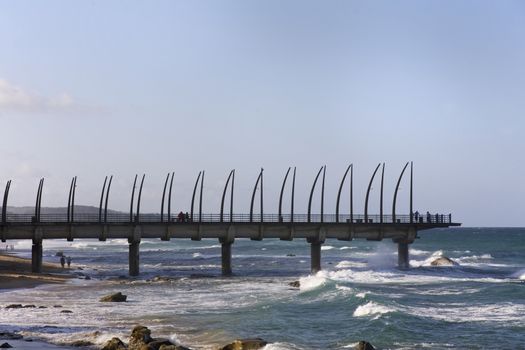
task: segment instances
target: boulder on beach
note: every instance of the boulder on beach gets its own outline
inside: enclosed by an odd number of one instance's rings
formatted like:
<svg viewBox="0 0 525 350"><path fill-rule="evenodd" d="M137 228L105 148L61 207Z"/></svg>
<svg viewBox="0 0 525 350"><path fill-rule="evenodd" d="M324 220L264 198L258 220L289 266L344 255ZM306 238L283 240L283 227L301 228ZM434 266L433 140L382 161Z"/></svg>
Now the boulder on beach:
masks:
<svg viewBox="0 0 525 350"><path fill-rule="evenodd" d="M449 258L445 256L442 256L432 261L431 264L433 266L455 266L459 265L458 263Z"/></svg>
<svg viewBox="0 0 525 350"><path fill-rule="evenodd" d="M19 334L15 333L7 332L0 332L0 339L9 340L18 340L23 338L23 336Z"/></svg>
<svg viewBox="0 0 525 350"><path fill-rule="evenodd" d="M357 350L375 350L375 349L369 342L365 341L359 341L359 342L355 347L354 349Z"/></svg>
<svg viewBox="0 0 525 350"><path fill-rule="evenodd" d="M120 292L118 292L116 293L102 297L99 301L102 302L126 302L127 296L128 295L124 295Z"/></svg>
<svg viewBox="0 0 525 350"><path fill-rule="evenodd" d="M172 346L176 346L167 339L155 339L147 344L148 347L154 350L158 350L162 347L166 348L168 346L170 350ZM178 350L178 348L173 348L176 349Z"/></svg>
<svg viewBox="0 0 525 350"><path fill-rule="evenodd" d="M104 346L101 350L127 350L127 348L126 346L119 338L115 337L106 342Z"/></svg>
<svg viewBox="0 0 525 350"><path fill-rule="evenodd" d="M231 343L221 348L221 350L257 350L262 348L268 344L269 343L260 338L252 338L248 339L238 339Z"/></svg>

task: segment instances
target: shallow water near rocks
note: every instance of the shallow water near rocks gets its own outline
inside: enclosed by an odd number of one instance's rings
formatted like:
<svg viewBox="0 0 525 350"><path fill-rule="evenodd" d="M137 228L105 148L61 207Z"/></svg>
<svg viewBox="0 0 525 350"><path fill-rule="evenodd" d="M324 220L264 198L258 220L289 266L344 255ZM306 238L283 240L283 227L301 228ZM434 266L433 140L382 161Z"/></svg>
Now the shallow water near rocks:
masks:
<svg viewBox="0 0 525 350"><path fill-rule="evenodd" d="M521 348L525 342L525 229L483 229L461 228L419 232L420 239L410 246L411 270L396 269L397 247L390 241L376 242L327 240L322 251L323 270L314 276L309 275L310 260L308 244L303 240L288 242L273 240L254 241L236 240L233 246L233 278L220 277L220 246L216 240L191 241L187 240L146 240L141 243L141 276L137 279L118 279L127 274L127 240L90 241L44 241L44 261L56 261L55 252L62 251L73 258L73 267L82 266L92 280L76 279L71 284L0 292L0 306L17 303L49 307L44 309L1 309L0 330L19 331L26 336L44 339L54 343L69 343L83 338L100 345L115 335L126 340L135 323L150 327L153 337L166 337L198 349L211 349L239 337L260 337L273 343L265 349L347 349L364 338L380 349ZM100 296L119 291L129 296L127 303L99 303ZM452 258L459 266L430 266L431 260L443 255ZM12 241L20 255L30 256L30 241ZM58 304L73 312L66 315L52 305ZM289 282L300 280L301 288L290 287ZM168 277L150 282L156 276Z"/></svg>

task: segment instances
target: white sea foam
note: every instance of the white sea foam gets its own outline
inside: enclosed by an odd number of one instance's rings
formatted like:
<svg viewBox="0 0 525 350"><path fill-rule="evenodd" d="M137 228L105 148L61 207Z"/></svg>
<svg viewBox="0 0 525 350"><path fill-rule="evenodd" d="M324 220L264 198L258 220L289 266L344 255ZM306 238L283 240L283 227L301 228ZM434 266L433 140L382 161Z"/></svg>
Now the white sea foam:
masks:
<svg viewBox="0 0 525 350"><path fill-rule="evenodd" d="M202 258L203 258L203 255L201 253L195 252L197 253L193 253L192 256L194 258L199 258L197 259Z"/></svg>
<svg viewBox="0 0 525 350"><path fill-rule="evenodd" d="M365 298L368 294L368 292L359 292L361 293L357 293L356 296L357 297L361 298Z"/></svg>
<svg viewBox="0 0 525 350"><path fill-rule="evenodd" d="M374 320L375 319L379 318L382 314L384 314L395 311L395 309L379 304L376 303L370 300L367 304L361 305L357 307L353 314L354 317L374 316Z"/></svg>
<svg viewBox="0 0 525 350"><path fill-rule="evenodd" d="M299 279L300 283L300 290L303 291L309 291L317 288L324 285L326 283L327 279L325 273L326 272L321 271L314 275L310 275L306 277L302 277Z"/></svg>
<svg viewBox="0 0 525 350"><path fill-rule="evenodd" d="M521 326L525 325L525 321L523 317L525 313L525 305L512 303L497 303L485 305L470 305L458 303L441 303L429 305L424 307L408 307L405 311L409 313L420 317L424 317L451 322L511 322Z"/></svg>
<svg viewBox="0 0 525 350"><path fill-rule="evenodd" d="M262 348L264 350L297 350L301 349L301 348L289 343L285 343L277 342L275 343L271 343Z"/></svg>
<svg viewBox="0 0 525 350"><path fill-rule="evenodd" d="M344 260L342 261L340 261L335 267L338 269L340 269L352 267L366 267L366 263L360 262L356 262Z"/></svg>
<svg viewBox="0 0 525 350"><path fill-rule="evenodd" d="M332 246L326 245L328 246L321 246L321 250L325 251L327 250L331 250L335 248Z"/></svg>
<svg viewBox="0 0 525 350"><path fill-rule="evenodd" d="M352 246L345 246L338 248L341 250L356 249L356 247Z"/></svg>
<svg viewBox="0 0 525 350"><path fill-rule="evenodd" d="M411 249L410 250L410 255L414 255L418 256L423 255L427 255L431 252L428 251L415 249L413 248Z"/></svg>

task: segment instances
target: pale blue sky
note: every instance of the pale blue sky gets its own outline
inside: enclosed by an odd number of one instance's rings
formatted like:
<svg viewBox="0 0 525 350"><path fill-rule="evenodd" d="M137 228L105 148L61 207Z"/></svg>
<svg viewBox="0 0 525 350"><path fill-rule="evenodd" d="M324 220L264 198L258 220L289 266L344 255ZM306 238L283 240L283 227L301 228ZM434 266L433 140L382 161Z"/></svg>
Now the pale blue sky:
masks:
<svg viewBox="0 0 525 350"><path fill-rule="evenodd" d="M39 177L46 176L43 206L65 206L70 176L79 175L77 203L96 205L105 174L116 175L110 205L116 209L127 209L134 173L147 173L143 203L146 211L158 211L165 173L176 171L175 209L188 210L194 180L199 170L206 169L205 211L218 212L222 187L230 169L237 168L235 212L247 212L252 187L261 166L265 168L265 212L275 212L280 183L288 166L298 166L297 211L306 211L308 191L319 166L327 164L326 211L334 211L335 196L343 171L349 163L355 163L355 210L362 212L365 188L377 162L386 162L385 211L390 211L393 188L405 161L414 160L416 209L451 213L467 226L525 226L525 137L525 3L521 1L95 1L0 1L0 187L13 178L11 205L33 205ZM408 187L405 182L400 195L400 210L407 212ZM371 211L377 211L378 182Z"/></svg>

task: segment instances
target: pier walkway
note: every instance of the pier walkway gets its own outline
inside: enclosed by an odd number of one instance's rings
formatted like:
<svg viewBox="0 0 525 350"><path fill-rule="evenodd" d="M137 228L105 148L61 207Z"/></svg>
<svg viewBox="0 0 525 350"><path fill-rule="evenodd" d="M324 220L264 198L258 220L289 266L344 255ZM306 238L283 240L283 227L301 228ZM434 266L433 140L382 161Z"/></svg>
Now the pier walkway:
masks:
<svg viewBox="0 0 525 350"><path fill-rule="evenodd" d="M200 240L204 238L218 239L221 244L223 275L232 274L232 245L236 239L261 240L267 238L277 238L283 240L304 239L311 245L311 272L315 273L321 269L321 245L328 239L346 240L363 239L378 241L389 239L398 245L398 263L401 268L409 268L408 246L417 238L417 231L461 225L453 222L451 214L426 214L422 216L412 210L412 164L410 168L410 215L396 215L396 199L401 179L409 163L403 169L397 183L392 202L392 215L385 215L383 211L383 190L384 164L381 178L380 197L380 215L368 214L368 202L372 183L380 165L374 171L367 190L363 214L353 214L353 199L352 166L348 167L339 186L335 214L324 214L324 174L327 167L322 167L317 174L311 189L307 214L294 214L295 168L293 172L290 215L282 212L282 200L286 182L291 168L286 173L281 190L277 214L263 214L263 175L262 168L253 191L249 214L236 214L233 210L233 191L235 171L230 172L224 190L219 214L207 214L202 212L202 195L204 172L200 172L195 183L191 205L191 213L175 215L171 213L172 173L167 199L166 194L170 173L166 178L162 197L160 213L140 213L140 205L144 176L140 184L135 211L135 190L137 186L137 175L132 190L129 214L120 212L108 211L108 200L112 177L105 179L101 194L98 214L75 213L75 192L77 177L72 178L66 214L41 214L43 178L39 182L34 214L16 214L8 211L7 203L11 181L6 182L0 225L1 241L27 239L32 239L32 272L40 272L42 268L43 241L47 239L97 239L101 241L108 239L127 239L129 244L129 275L134 276L139 275L139 247L142 239L160 239L166 241L173 239L183 239ZM341 191L350 169L350 213L339 214ZM322 173L321 205L320 214L315 214L310 211L316 183ZM224 207L226 193L230 187L230 210L225 214ZM259 213L254 213L254 202L257 189L260 193ZM194 210L196 194L200 182L200 191L198 210ZM167 213L163 212L167 201Z"/></svg>

